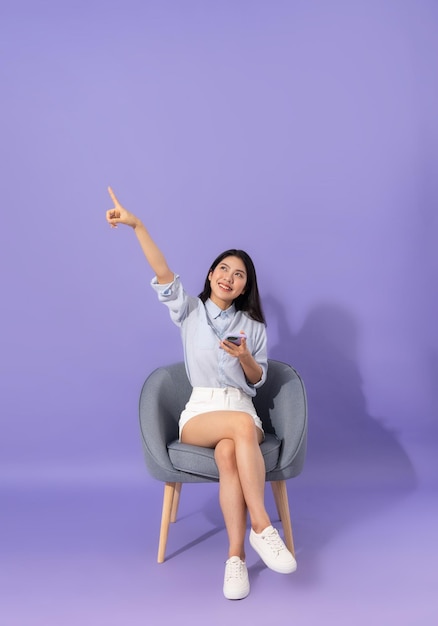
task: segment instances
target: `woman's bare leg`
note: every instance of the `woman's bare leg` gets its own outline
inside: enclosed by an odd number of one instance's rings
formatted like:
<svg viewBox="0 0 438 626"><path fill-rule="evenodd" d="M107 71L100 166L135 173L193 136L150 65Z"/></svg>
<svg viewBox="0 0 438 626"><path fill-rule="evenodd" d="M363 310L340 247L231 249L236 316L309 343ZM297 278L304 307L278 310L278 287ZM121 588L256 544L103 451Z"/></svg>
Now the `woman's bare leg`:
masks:
<svg viewBox="0 0 438 626"><path fill-rule="evenodd" d="M255 426L253 418L245 412L233 411L214 411L199 415L193 418L184 426L181 438L182 443L214 448L223 440L231 440L234 446L237 474L244 500L247 506L253 530L258 533L271 524L264 503L265 473L265 467L260 445L263 435L261 431ZM234 496L237 492L235 484L230 481L227 488L227 481L223 487L221 497L224 503L228 497L228 487Z"/></svg>
<svg viewBox="0 0 438 626"><path fill-rule="evenodd" d="M229 550L228 557L237 556L243 561L245 561L245 553L244 544L246 531L247 509L238 473L235 452L234 442L229 439L223 439L217 445L215 449L215 458L219 471L219 500L225 523L229 540Z"/></svg>

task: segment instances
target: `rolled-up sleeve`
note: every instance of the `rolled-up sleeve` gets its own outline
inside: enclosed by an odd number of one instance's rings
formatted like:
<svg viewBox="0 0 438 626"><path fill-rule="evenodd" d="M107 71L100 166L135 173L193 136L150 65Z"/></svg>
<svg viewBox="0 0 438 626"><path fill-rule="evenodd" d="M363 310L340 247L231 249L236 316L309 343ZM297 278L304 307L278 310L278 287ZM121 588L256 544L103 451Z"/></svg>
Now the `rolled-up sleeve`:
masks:
<svg viewBox="0 0 438 626"><path fill-rule="evenodd" d="M256 335L256 339L255 344L253 350L253 356L256 361L262 369L262 375L260 380L256 383L251 386L256 389L260 387L264 384L266 380L268 367L267 346L267 336L266 329L264 325L260 325L260 326Z"/></svg>
<svg viewBox="0 0 438 626"><path fill-rule="evenodd" d="M159 284L156 276L151 281L151 286L157 294L159 301L166 305L169 310L170 316L172 320L177 326L181 326L182 322L187 315L190 308L190 304L193 299L190 295L189 297L184 290L179 276L175 274L173 282L166 284Z"/></svg>

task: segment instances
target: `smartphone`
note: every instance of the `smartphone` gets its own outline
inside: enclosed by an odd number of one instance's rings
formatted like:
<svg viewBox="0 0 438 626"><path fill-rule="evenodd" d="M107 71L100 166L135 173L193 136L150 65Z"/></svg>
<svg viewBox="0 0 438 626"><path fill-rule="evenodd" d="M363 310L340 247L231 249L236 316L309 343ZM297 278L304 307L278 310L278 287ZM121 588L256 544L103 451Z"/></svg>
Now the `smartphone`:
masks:
<svg viewBox="0 0 438 626"><path fill-rule="evenodd" d="M238 346L241 344L242 337L246 339L246 335L243 333L238 334L240 335L228 335L226 338L226 340Z"/></svg>

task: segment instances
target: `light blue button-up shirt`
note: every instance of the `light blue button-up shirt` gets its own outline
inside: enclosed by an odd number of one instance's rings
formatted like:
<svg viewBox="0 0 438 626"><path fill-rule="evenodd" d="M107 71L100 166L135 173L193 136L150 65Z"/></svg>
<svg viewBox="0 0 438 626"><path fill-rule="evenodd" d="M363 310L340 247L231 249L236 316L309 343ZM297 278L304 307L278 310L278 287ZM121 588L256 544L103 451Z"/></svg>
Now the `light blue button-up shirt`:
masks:
<svg viewBox="0 0 438 626"><path fill-rule="evenodd" d="M156 277L150 282L158 296L159 300L167 306L172 320L181 330L186 370L190 382L193 387L236 387L251 396L256 396L256 389L265 382L267 371L267 340L265 324L251 319L244 311L236 311L234 304L224 311L209 299L205 304L197 297L189 296L185 291L178 276L175 276L174 281L168 284L159 284ZM247 337L247 347L262 369L262 379L254 385L247 381L238 359L227 354L219 345L221 339L230 334L238 335L243 330Z"/></svg>

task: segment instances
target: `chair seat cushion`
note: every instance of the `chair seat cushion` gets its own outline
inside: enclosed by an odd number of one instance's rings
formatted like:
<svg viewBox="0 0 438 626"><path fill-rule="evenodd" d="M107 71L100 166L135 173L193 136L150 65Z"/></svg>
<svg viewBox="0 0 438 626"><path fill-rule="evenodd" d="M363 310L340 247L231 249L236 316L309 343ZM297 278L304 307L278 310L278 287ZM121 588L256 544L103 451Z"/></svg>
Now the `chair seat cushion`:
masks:
<svg viewBox="0 0 438 626"><path fill-rule="evenodd" d="M168 445L168 451L170 459L175 469L215 480L219 479L218 469L214 459L214 449L184 444L178 441L175 441ZM266 472L272 471L276 468L279 458L281 443L275 435L266 433L265 438L260 447L264 458L266 468Z"/></svg>

